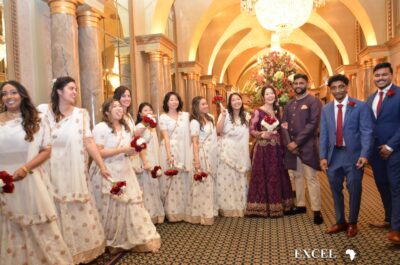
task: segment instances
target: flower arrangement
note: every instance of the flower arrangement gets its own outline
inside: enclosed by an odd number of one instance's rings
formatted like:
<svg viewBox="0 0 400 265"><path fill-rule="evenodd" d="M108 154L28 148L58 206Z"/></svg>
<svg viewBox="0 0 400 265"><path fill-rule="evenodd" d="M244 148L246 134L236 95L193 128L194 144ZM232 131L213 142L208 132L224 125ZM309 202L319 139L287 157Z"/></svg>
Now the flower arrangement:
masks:
<svg viewBox="0 0 400 265"><path fill-rule="evenodd" d="M13 178L12 175L11 175L5 171L0 171L0 191L3 193L13 193L15 187L13 182Z"/></svg>
<svg viewBox="0 0 400 265"><path fill-rule="evenodd" d="M267 114L261 122L261 125L269 132L271 132L276 129L279 125L280 124L278 120L274 117L268 115Z"/></svg>
<svg viewBox="0 0 400 265"><path fill-rule="evenodd" d="M193 177L195 181L201 181L201 182L205 180L208 176L208 174L204 172L200 171L202 172L196 172Z"/></svg>
<svg viewBox="0 0 400 265"><path fill-rule="evenodd" d="M216 95L212 100L212 104L221 104L225 101L224 100L223 96L219 95Z"/></svg>
<svg viewBox="0 0 400 265"><path fill-rule="evenodd" d="M148 147L147 146L147 145L145 140L139 136L135 136L131 142L131 147L135 149L136 152L140 152Z"/></svg>
<svg viewBox="0 0 400 265"><path fill-rule="evenodd" d="M110 191L111 194L119 196L124 193L126 186L126 181L115 181L111 179L110 180L112 184L112 187Z"/></svg>
<svg viewBox="0 0 400 265"><path fill-rule="evenodd" d="M289 54L285 52L283 53L273 51L268 54L259 57L257 61L258 67L258 71L254 72L249 83L246 84L244 90L253 94L253 103L256 105L262 104L263 100L260 94L261 88L266 85L272 85L276 90L280 106L285 106L293 94L291 90L291 83L296 72L295 66L293 60Z"/></svg>
<svg viewBox="0 0 400 265"><path fill-rule="evenodd" d="M157 126L157 122L155 118L152 115L148 114L150 115L143 116L142 123L145 127L155 128Z"/></svg>
<svg viewBox="0 0 400 265"><path fill-rule="evenodd" d="M151 174L152 178L157 178L161 176L162 176L162 171L160 166L153 166L155 167L151 170Z"/></svg>
<svg viewBox="0 0 400 265"><path fill-rule="evenodd" d="M395 93L395 91L391 89L389 89L386 95L389 97L392 97Z"/></svg>
<svg viewBox="0 0 400 265"><path fill-rule="evenodd" d="M356 106L356 102L353 101L349 101L348 104L348 106L353 107L355 107Z"/></svg>
<svg viewBox="0 0 400 265"><path fill-rule="evenodd" d="M170 177L174 176L178 174L178 170L174 168L171 168L165 171L164 172L165 175Z"/></svg>

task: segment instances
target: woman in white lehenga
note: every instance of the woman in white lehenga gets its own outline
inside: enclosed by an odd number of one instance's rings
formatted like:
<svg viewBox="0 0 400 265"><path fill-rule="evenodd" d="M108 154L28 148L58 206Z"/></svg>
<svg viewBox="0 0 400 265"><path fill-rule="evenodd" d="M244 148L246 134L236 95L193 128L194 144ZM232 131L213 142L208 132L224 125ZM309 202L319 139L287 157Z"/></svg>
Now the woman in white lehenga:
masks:
<svg viewBox="0 0 400 265"><path fill-rule="evenodd" d="M136 127L138 130L143 129L145 130L139 135L147 142L147 148L143 152L143 165L144 171L137 174L138 180L143 192L144 204L152 219L153 223L163 223L165 215L161 198L159 178L152 178L151 170L160 165L160 150L156 128L150 128L150 126L145 126L142 121L143 117L148 115L153 116L153 110L151 105L146 102L139 104Z"/></svg>
<svg viewBox="0 0 400 265"><path fill-rule="evenodd" d="M13 175L15 189L13 193L0 193L0 263L5 265L12 264L73 264L72 258L57 223L57 214L51 197L48 192L45 181L48 181L47 173L40 165L50 157L51 150L50 143L50 129L45 117L41 117L33 105L25 88L16 81L9 81L2 84L1 89L1 100L7 111L0 113L0 170Z"/></svg>
<svg viewBox="0 0 400 265"><path fill-rule="evenodd" d="M128 250L133 249L134 251L145 252L149 251L156 252L160 247L161 241L155 227L152 222L149 214L145 208L143 202L142 192L138 183L135 173L130 165L129 156L136 153L134 149L130 145L132 137L129 127L123 117L123 109L119 102L114 99L109 99L104 103L102 108L103 116L103 122L96 125L93 131L93 136L107 167L110 171L112 177L112 181L126 181L126 186L122 194L118 195L109 193L112 187L111 181L103 178L100 173L99 167L93 162L90 168L90 175L94 194L96 202L102 221L106 235L107 245L112 248L112 252L119 249Z"/></svg>
<svg viewBox="0 0 400 265"><path fill-rule="evenodd" d="M249 144L249 129L248 125L249 115L244 110L241 96L237 93L232 93L228 99L227 110L222 107L222 110L217 123L217 132L221 134L219 145L219 161L217 175L217 201L220 214L227 217L243 217L246 208L248 183L246 174L250 167Z"/></svg>
<svg viewBox="0 0 400 265"><path fill-rule="evenodd" d="M184 221L187 217L189 193L189 177L188 173L191 169L192 163L192 155L190 145L190 139L189 116L188 112L182 112L183 103L179 95L174 92L169 92L164 96L163 107L164 113L159 116L159 125L163 138L160 145L161 159L160 163L163 170L170 168L177 168L178 174L174 176L168 176L164 175L160 177L161 190L161 194L167 219L172 222Z"/></svg>
<svg viewBox="0 0 400 265"><path fill-rule="evenodd" d="M49 117L51 129L51 138L52 150L50 160L50 175L51 187L59 218L59 222L63 236L76 263L88 263L103 253L105 248L105 235L99 216L88 186L88 162L87 151L101 169L102 177L108 177L109 175L92 137L89 116L86 110L74 107L77 91L75 81L70 77L58 77L53 86L50 104L42 104L37 109Z"/></svg>
<svg viewBox="0 0 400 265"><path fill-rule="evenodd" d="M193 169L191 173L191 185L189 202L190 202L187 221L191 223L206 225L212 225L214 222L214 180L216 176L218 157L218 152L217 135L216 130L212 116L208 112L208 105L205 98L198 96L192 99L192 109L190 127L192 141L193 163ZM202 172L209 174L206 178L198 179L193 178L194 174Z"/></svg>
<svg viewBox="0 0 400 265"><path fill-rule="evenodd" d="M124 112L124 118L130 128L132 135L139 136L144 132L144 128L136 128L134 120L131 114L132 103L132 99L131 92L129 88L124 86L118 86L114 91L113 98L119 102L123 108ZM143 164L142 162L143 156L142 151L141 153L130 156L131 165L134 170L136 174L140 174L144 172Z"/></svg>

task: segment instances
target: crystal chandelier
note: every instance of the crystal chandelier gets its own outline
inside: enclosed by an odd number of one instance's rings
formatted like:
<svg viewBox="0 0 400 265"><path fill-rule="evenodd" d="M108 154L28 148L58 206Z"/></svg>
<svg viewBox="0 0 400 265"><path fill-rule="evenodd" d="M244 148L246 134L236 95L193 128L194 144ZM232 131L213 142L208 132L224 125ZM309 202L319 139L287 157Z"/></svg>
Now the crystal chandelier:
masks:
<svg viewBox="0 0 400 265"><path fill-rule="evenodd" d="M278 0L280 1L272 0L258 0L255 4L254 8L255 10L256 16L260 24L266 29L271 31L276 32L280 35L286 36L290 34L294 29L298 28L304 24L309 18L311 14L313 6L313 0Z"/></svg>

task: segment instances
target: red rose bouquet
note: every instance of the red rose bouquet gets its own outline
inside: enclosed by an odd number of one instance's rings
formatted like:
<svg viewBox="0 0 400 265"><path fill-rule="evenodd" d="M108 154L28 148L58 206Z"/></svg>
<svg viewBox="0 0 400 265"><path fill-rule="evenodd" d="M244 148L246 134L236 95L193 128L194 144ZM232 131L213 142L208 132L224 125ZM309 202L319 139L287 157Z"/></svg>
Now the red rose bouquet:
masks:
<svg viewBox="0 0 400 265"><path fill-rule="evenodd" d="M223 96L219 95L216 95L212 100L212 104L221 104L225 101L224 100Z"/></svg>
<svg viewBox="0 0 400 265"><path fill-rule="evenodd" d="M261 124L265 129L266 127L267 131L271 132L278 127L279 123L279 122L275 117L268 115L267 114L261 122Z"/></svg>
<svg viewBox="0 0 400 265"><path fill-rule="evenodd" d="M165 171L164 172L165 175L170 177L174 176L178 174L178 170L174 168L171 168Z"/></svg>
<svg viewBox="0 0 400 265"><path fill-rule="evenodd" d="M162 171L160 166L153 166L155 167L151 170L151 174L152 178L157 178L161 176L162 176Z"/></svg>
<svg viewBox="0 0 400 265"><path fill-rule="evenodd" d="M135 149L136 152L140 152L145 149L146 149L147 145L145 140L139 136L135 136L131 142L131 147Z"/></svg>
<svg viewBox="0 0 400 265"><path fill-rule="evenodd" d="M119 195L123 194L126 187L126 181L117 181L111 180L112 186L110 193L114 195Z"/></svg>
<svg viewBox="0 0 400 265"><path fill-rule="evenodd" d="M208 174L204 172L196 172L193 177L195 181L203 181L207 178Z"/></svg>
<svg viewBox="0 0 400 265"><path fill-rule="evenodd" d="M157 122L155 118L152 115L148 114L150 115L143 116L142 121L143 125L146 127L155 128L157 126Z"/></svg>
<svg viewBox="0 0 400 265"><path fill-rule="evenodd" d="M0 171L0 191L3 193L11 193L13 192L15 187L13 183L13 179L12 175L11 175L5 171Z"/></svg>

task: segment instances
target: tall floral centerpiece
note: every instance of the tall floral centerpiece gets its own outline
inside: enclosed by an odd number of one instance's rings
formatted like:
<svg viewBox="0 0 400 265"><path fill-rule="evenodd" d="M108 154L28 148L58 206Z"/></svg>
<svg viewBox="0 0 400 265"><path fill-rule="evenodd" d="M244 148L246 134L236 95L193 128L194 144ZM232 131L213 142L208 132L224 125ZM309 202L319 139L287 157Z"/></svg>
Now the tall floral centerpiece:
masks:
<svg viewBox="0 0 400 265"><path fill-rule="evenodd" d="M263 101L260 92L262 87L268 84L272 85L276 90L280 105L284 106L293 95L291 89L291 83L296 72L295 66L292 57L288 53L273 51L266 55L260 56L257 60L258 69L253 74L250 80L246 84L243 90L247 93L251 93L253 97L252 104L257 105L262 104Z"/></svg>

